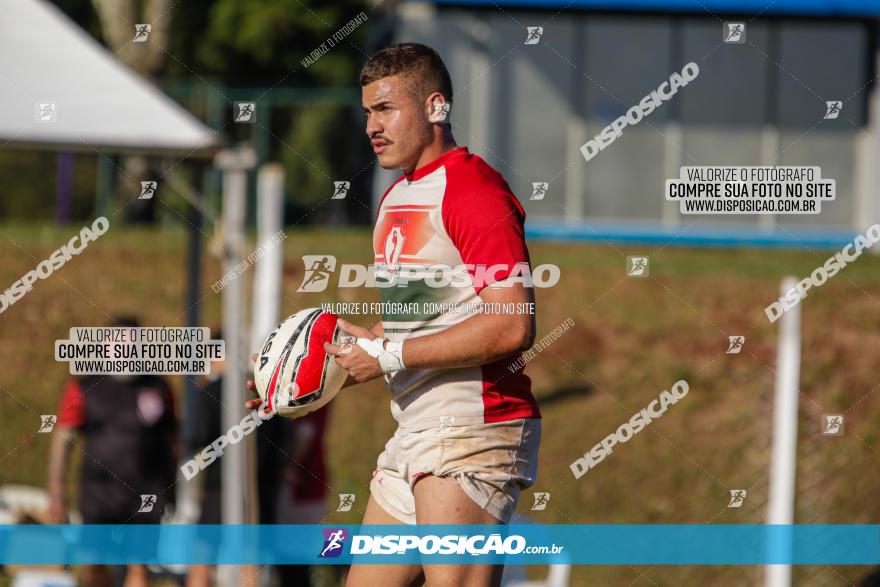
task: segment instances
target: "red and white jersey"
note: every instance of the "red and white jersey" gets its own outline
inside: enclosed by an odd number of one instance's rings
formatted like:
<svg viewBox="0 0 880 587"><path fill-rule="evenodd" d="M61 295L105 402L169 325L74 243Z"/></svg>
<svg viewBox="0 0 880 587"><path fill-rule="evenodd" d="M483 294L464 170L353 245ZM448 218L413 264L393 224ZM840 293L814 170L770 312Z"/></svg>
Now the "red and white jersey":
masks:
<svg viewBox="0 0 880 587"><path fill-rule="evenodd" d="M483 287L516 275L516 266L528 268L529 256L524 237L525 212L501 175L482 159L461 146L397 180L382 198L373 237L377 284L382 295L384 333L389 340L398 341L439 332L474 315L469 311L480 304L479 292ZM392 395L391 412L402 427L415 430L445 425L463 425L541 417L531 391L531 382L521 369L507 368L520 357L516 355L487 365L461 368L406 369L385 377ZM468 282L462 286L460 278L447 285L436 273L438 267L462 269ZM494 267L490 272L480 269Z"/></svg>

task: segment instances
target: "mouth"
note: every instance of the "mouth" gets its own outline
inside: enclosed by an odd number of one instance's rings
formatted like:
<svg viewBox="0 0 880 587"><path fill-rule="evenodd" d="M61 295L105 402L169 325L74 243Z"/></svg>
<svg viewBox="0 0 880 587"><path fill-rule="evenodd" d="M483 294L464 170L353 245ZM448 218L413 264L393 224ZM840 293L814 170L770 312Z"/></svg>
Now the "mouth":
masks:
<svg viewBox="0 0 880 587"><path fill-rule="evenodd" d="M371 141L373 149L374 154L378 155L383 153L388 147L390 143L383 140L375 139Z"/></svg>

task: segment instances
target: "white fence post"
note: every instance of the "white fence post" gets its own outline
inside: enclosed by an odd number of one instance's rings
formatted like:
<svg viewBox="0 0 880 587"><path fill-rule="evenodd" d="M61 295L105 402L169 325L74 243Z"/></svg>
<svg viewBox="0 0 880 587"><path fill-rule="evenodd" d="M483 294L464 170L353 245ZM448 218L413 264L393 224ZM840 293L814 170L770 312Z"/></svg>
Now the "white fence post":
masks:
<svg viewBox="0 0 880 587"><path fill-rule="evenodd" d="M780 325L778 343L773 417L772 447L769 503L767 524L793 525L794 513L800 362L800 323L801 305L797 304L785 312L779 321ZM765 587L791 587L791 566L786 564L766 565ZM787 540L772 540L768 542L769 554L777 553L789 555L791 551L791 534L786 533ZM795 287L798 281L793 277L785 277L782 282L780 291L783 295Z"/></svg>

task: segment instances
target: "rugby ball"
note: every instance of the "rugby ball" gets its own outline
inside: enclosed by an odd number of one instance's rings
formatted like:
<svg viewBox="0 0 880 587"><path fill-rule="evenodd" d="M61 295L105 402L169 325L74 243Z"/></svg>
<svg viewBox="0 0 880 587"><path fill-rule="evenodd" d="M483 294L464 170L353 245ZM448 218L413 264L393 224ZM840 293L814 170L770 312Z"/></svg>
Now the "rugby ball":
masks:
<svg viewBox="0 0 880 587"><path fill-rule="evenodd" d="M254 368L254 380L258 393L267 409L289 418L299 418L324 406L340 391L347 377L347 372L336 363L333 356L325 352L324 343L340 344L346 341L337 324L338 316L317 308L308 308L290 316L268 335L259 352Z"/></svg>

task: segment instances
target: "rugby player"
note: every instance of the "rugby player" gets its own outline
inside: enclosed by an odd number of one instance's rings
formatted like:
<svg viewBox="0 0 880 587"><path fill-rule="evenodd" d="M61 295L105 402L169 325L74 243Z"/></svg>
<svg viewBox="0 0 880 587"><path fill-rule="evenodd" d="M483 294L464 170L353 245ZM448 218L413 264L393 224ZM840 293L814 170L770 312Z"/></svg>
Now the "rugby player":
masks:
<svg viewBox="0 0 880 587"><path fill-rule="evenodd" d="M507 368L534 342L535 314L430 312L430 304L521 304L520 308L534 302L533 291L515 278L517 263L528 268L529 256L524 237L524 210L501 175L479 157L456 145L450 123L453 93L450 75L438 54L427 46L408 42L387 48L369 58L360 75L366 131L381 167L404 172L382 197L373 237L377 281L392 282L379 290L387 307L407 307L407 313L383 314L381 322L368 329L340 321L341 328L357 338L357 344L325 346L349 375L348 383L365 382L384 375L391 394L391 411L399 427L378 458L363 524L498 524L510 522L521 490L534 484L541 431L540 414L530 389L531 381L521 370ZM346 584L352 587L383 585L500 585L502 567L486 565L353 565ZM431 263L448 267L473 266L473 286L432 287L412 275ZM405 283L393 283L402 273L408 276ZM483 275L478 267L496 267ZM256 407L261 401L251 400L247 407Z"/></svg>

